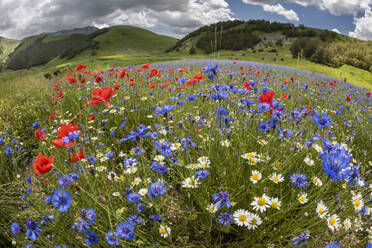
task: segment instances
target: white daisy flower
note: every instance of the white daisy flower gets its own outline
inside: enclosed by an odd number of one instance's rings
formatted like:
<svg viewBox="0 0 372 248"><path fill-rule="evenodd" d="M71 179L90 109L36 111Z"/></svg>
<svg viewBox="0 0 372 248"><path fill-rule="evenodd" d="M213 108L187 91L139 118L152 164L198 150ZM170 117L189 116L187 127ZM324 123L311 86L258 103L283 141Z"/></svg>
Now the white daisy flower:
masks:
<svg viewBox="0 0 372 248"><path fill-rule="evenodd" d="M313 184L319 187L323 185L322 181L317 177L313 177L312 180Z"/></svg>
<svg viewBox="0 0 372 248"><path fill-rule="evenodd" d="M272 208L280 210L281 202L278 198L270 198L269 204L271 207Z"/></svg>
<svg viewBox="0 0 372 248"><path fill-rule="evenodd" d="M314 165L314 161L312 160L308 157L307 156L304 160L305 163L310 166Z"/></svg>
<svg viewBox="0 0 372 248"><path fill-rule="evenodd" d="M220 142L221 146L225 147L229 147L230 146L230 142L227 140L222 141Z"/></svg>
<svg viewBox="0 0 372 248"><path fill-rule="evenodd" d="M182 183L182 187L185 188L197 188L197 186L199 183L198 179L193 176L191 177L189 177L185 179Z"/></svg>
<svg viewBox="0 0 372 248"><path fill-rule="evenodd" d="M253 158L257 156L258 155L254 152L249 152L251 153L246 153L240 156L243 158L249 160L251 158Z"/></svg>
<svg viewBox="0 0 372 248"><path fill-rule="evenodd" d="M192 163L193 164L189 164L187 167L187 168L192 170L199 169L201 167L200 164Z"/></svg>
<svg viewBox="0 0 372 248"><path fill-rule="evenodd" d="M308 202L307 193L303 193L298 195L298 199L300 203L300 204L304 204Z"/></svg>
<svg viewBox="0 0 372 248"><path fill-rule="evenodd" d="M176 143L172 144L173 145L169 148L173 151L175 151L180 149L181 148L181 144L179 143Z"/></svg>
<svg viewBox="0 0 372 248"><path fill-rule="evenodd" d="M210 166L210 161L208 157L203 156L199 158L198 157L198 161L202 166L204 164L208 166L209 164Z"/></svg>
<svg viewBox="0 0 372 248"><path fill-rule="evenodd" d="M248 217L250 217L248 221L248 229L256 229L257 227L258 226L262 224L262 221L260 217L256 214L252 214Z"/></svg>
<svg viewBox="0 0 372 248"><path fill-rule="evenodd" d="M101 165L97 167L96 166L96 170L100 172L106 171L106 167L102 165Z"/></svg>
<svg viewBox="0 0 372 248"><path fill-rule="evenodd" d="M235 211L233 215L235 223L239 226L248 226L251 213L246 210L240 209L239 209Z"/></svg>
<svg viewBox="0 0 372 248"><path fill-rule="evenodd" d="M344 220L343 225L345 228L347 230L351 228L351 222L349 218L348 218Z"/></svg>
<svg viewBox="0 0 372 248"><path fill-rule="evenodd" d="M261 173L259 171L255 170L253 170L250 179L254 184L258 182L262 177Z"/></svg>
<svg viewBox="0 0 372 248"><path fill-rule="evenodd" d="M168 226L164 225L160 225L159 232L160 234L163 238L167 238L171 232L171 230Z"/></svg>
<svg viewBox="0 0 372 248"><path fill-rule="evenodd" d="M137 169L137 167L133 166L131 167L130 167L125 170L125 174L132 174L136 173Z"/></svg>
<svg viewBox="0 0 372 248"><path fill-rule="evenodd" d="M154 161L160 162L164 161L165 157L162 155L157 155L154 157Z"/></svg>
<svg viewBox="0 0 372 248"><path fill-rule="evenodd" d="M317 205L316 211L320 218L322 218L326 217L327 213L328 215L328 210L324 203L322 202L324 201L320 201Z"/></svg>
<svg viewBox="0 0 372 248"><path fill-rule="evenodd" d="M121 196L120 195L120 193L119 192L115 192L111 194L115 197Z"/></svg>
<svg viewBox="0 0 372 248"><path fill-rule="evenodd" d="M118 181L119 178L118 177L114 171L110 171L108 174L108 177L107 177L109 181L115 182Z"/></svg>
<svg viewBox="0 0 372 248"><path fill-rule="evenodd" d="M339 221L340 221L338 216L335 214L332 215L327 218L328 227L333 231L337 230L339 225Z"/></svg>
<svg viewBox="0 0 372 248"><path fill-rule="evenodd" d="M359 192L358 194L352 197L352 202L354 206L355 210L359 211L362 210L363 206L364 208L364 202L361 194Z"/></svg>
<svg viewBox="0 0 372 248"><path fill-rule="evenodd" d="M218 209L218 207L213 203L212 203L208 205L206 209L211 213L216 213Z"/></svg>
<svg viewBox="0 0 372 248"><path fill-rule="evenodd" d="M138 193L143 197L144 196L148 193L148 189L144 188L140 189Z"/></svg>
<svg viewBox="0 0 372 248"><path fill-rule="evenodd" d="M313 144L312 147L318 152L323 152L323 151L322 147L316 144Z"/></svg>
<svg viewBox="0 0 372 248"><path fill-rule="evenodd" d="M264 194L260 197L254 197L254 201L250 204L252 205L254 210L262 212L266 211L266 209L270 207L269 203L270 201L269 197Z"/></svg>
<svg viewBox="0 0 372 248"><path fill-rule="evenodd" d="M139 185L142 180L140 179L142 178L135 178L132 183L133 186Z"/></svg>
<svg viewBox="0 0 372 248"><path fill-rule="evenodd" d="M284 181L284 177L280 174L277 174L275 173L271 175L269 179L275 183L278 184L276 183L282 182Z"/></svg>

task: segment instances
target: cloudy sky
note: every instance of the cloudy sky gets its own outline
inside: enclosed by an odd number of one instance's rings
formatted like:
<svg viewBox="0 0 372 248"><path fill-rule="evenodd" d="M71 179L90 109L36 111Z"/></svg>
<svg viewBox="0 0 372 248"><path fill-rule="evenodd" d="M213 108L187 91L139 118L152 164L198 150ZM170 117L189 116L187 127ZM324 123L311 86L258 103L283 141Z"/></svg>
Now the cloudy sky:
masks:
<svg viewBox="0 0 372 248"><path fill-rule="evenodd" d="M203 25L225 20L238 19L246 20L253 19L265 19L271 21L290 22L296 25L301 24L307 26L332 30L357 38L367 40L372 40L372 0L236 0L0 0L0 36L17 39L30 35L92 25L100 27L122 24L134 25L146 28L158 33L170 35L179 38Z"/></svg>

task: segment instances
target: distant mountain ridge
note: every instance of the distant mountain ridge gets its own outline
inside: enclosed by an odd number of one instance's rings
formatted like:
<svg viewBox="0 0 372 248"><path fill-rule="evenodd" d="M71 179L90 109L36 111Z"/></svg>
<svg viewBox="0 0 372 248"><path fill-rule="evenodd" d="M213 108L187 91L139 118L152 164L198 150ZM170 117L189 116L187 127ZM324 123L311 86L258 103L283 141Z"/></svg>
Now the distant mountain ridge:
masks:
<svg viewBox="0 0 372 248"><path fill-rule="evenodd" d="M99 30L99 28L92 26L86 26L86 27L70 29L68 30L62 30L54 32L48 33L46 34L57 35L65 35L78 34L82 34L87 35L92 33L98 30Z"/></svg>
<svg viewBox="0 0 372 248"><path fill-rule="evenodd" d="M13 70L26 69L35 66L44 65L56 58L60 58L64 60L70 60L78 56L93 57L97 55L130 54L150 54L163 52L176 43L177 39L167 36L157 34L145 29L137 27L124 25L122 26L113 26L108 28L98 29L94 27L77 28L70 30L64 30L52 33L45 33L24 38L9 56L7 60L6 67ZM77 32L84 32L89 34L75 33Z"/></svg>

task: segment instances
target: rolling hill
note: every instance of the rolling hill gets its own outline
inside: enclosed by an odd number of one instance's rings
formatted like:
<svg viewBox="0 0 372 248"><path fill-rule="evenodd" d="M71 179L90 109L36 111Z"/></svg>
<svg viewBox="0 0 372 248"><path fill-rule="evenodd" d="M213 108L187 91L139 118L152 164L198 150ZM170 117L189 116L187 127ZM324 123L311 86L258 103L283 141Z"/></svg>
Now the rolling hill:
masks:
<svg viewBox="0 0 372 248"><path fill-rule="evenodd" d="M0 55L0 63L5 61L7 59L9 54L18 46L19 42L19 41L11 39L3 38L5 37L0 37L0 45L3 49L3 53L4 54Z"/></svg>
<svg viewBox="0 0 372 248"><path fill-rule="evenodd" d="M59 35L55 33L51 34L43 34L27 37L21 41L14 51L9 56L6 67L13 70L29 68L33 66L44 65L57 58L63 59L65 61L78 57L89 57L118 54L154 54L164 52L167 48L171 47L176 43L177 39L170 37L156 34L150 31L141 28L130 26L113 26L113 27L101 29L89 34L71 34L61 31Z"/></svg>
<svg viewBox="0 0 372 248"><path fill-rule="evenodd" d="M233 21L220 22L208 26L204 26L190 33L178 41L174 46L167 50L167 52L172 52L208 54L221 50L240 51L251 51L261 53L264 49L271 50L274 54L280 48L285 48L286 53L295 57L305 58L313 62L333 67L339 67L343 65L348 65L372 72L372 42L359 40L331 31L305 27L302 24L297 27L290 23L285 23L271 22L263 20L253 20L247 21L235 20Z"/></svg>

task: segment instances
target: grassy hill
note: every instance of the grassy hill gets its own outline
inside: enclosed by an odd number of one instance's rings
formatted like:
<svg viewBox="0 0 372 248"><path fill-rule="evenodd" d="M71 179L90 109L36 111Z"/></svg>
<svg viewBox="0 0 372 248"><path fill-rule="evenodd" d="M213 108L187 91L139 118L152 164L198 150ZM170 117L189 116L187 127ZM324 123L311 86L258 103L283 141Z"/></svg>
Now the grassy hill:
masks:
<svg viewBox="0 0 372 248"><path fill-rule="evenodd" d="M18 46L19 42L18 40L9 39L1 37L0 38L0 45L3 49L3 53L4 54L0 55L0 63L5 61L7 59L9 54Z"/></svg>
<svg viewBox="0 0 372 248"><path fill-rule="evenodd" d="M107 55L120 54L154 54L163 52L168 48L174 45L177 39L170 37L156 34L150 31L141 28L130 26L114 26L109 28L101 29L87 35L81 34L60 35L50 34L44 34L28 37L22 40L13 53L10 54L7 63L7 68L15 70L29 68L33 66L45 65L53 60L66 61L76 58L81 59Z"/></svg>
<svg viewBox="0 0 372 248"><path fill-rule="evenodd" d="M266 48L273 48L282 47L287 48L288 53L295 57L305 58L316 63L322 64L333 67L339 67L345 64L372 72L372 41L363 41L340 34L331 31L305 27L301 25L297 27L289 23L284 23L272 22L261 20L255 20L245 21L235 20L233 21L221 22L202 27L190 33L180 40L171 48L166 51L171 52L182 52L210 54L220 50L243 51L251 49L259 53Z"/></svg>

